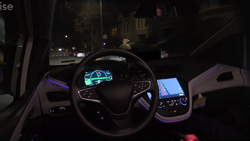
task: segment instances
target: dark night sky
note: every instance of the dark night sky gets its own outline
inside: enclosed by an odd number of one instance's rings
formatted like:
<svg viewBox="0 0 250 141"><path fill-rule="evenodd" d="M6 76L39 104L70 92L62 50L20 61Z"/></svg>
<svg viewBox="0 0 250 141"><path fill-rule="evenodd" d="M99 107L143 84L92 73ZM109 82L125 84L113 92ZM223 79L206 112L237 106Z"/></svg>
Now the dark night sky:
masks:
<svg viewBox="0 0 250 141"><path fill-rule="evenodd" d="M81 11L79 10L83 7L80 7L81 3L91 2L92 3L96 3L99 7L99 0L92 0L78 1L80 0L72 1L67 1L70 3L75 3L71 5L73 10L70 10L64 6L65 1L64 0L62 1L58 1L57 4L55 12L54 23L53 28L52 41L54 41L54 45L57 46L62 46L66 44L68 44L68 39L65 39L64 35L68 34L67 35L71 36L71 41L73 45L82 44L79 42L77 42L77 35L74 30L74 21L76 14L77 11ZM110 1L112 0L102 0L103 8L103 25L104 31L112 26L117 24L118 16L120 12L121 11L126 12L130 12L134 10L138 5L138 1L133 0L127 1L129 0L124 0L120 1L116 0ZM94 10L98 10L100 9L96 9Z"/></svg>

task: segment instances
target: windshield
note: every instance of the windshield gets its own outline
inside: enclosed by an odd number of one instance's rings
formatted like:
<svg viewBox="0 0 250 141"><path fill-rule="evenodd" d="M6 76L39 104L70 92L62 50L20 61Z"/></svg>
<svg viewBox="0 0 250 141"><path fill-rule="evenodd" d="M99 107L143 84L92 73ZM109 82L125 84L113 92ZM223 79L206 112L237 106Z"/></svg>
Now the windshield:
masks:
<svg viewBox="0 0 250 141"><path fill-rule="evenodd" d="M153 56L161 58L187 56L200 47L209 39L237 16L237 11L232 3L222 0L177 0L167 0L147 2L140 0L127 1L111 0L78 0L74 1L70 0L61 0L57 2L54 18L52 38L52 43L50 49L50 65L65 65L80 62L84 57L90 53L100 49L113 48L118 48L132 51L133 52L145 53L144 58L149 60Z"/></svg>

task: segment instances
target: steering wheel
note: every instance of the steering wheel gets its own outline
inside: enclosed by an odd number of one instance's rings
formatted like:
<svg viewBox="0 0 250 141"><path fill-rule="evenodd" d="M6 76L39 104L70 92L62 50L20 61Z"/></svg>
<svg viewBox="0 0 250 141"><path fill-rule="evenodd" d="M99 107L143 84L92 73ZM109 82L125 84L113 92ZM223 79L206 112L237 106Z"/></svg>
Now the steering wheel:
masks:
<svg viewBox="0 0 250 141"><path fill-rule="evenodd" d="M141 59L137 56L131 52L119 49L104 49L96 52L88 56L82 60L77 69L74 75L73 79L71 83L71 102L75 109L76 113L79 117L83 124L95 132L106 136L113 137L122 137L134 134L144 128L154 117L158 104L158 96L159 94L157 82L155 77L149 66ZM132 60L134 64L144 70L146 74L146 80L132 80L134 81L124 80L103 82L95 86L87 87L82 89L78 84L78 79L88 66L92 62L98 58L111 55L124 57L128 60ZM88 102L92 102L97 103L101 105L107 110L110 115L111 119L117 127L113 129L109 130L103 129L92 123L84 114L84 109L80 105L81 103L85 103ZM139 99L146 92L151 92L152 96L149 109L145 118L140 122L134 125L131 121L131 117L132 111L136 103Z"/></svg>

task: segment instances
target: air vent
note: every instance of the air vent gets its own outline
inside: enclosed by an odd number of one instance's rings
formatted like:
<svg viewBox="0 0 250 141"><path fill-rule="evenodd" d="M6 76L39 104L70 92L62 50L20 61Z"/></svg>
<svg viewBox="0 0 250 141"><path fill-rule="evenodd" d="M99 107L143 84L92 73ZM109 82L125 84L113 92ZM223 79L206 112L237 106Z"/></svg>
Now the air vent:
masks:
<svg viewBox="0 0 250 141"><path fill-rule="evenodd" d="M226 72L220 75L219 76L217 79L218 82L229 81L234 79L232 72Z"/></svg>
<svg viewBox="0 0 250 141"><path fill-rule="evenodd" d="M46 94L48 95L47 96L49 100L50 101L54 102L57 101L65 101L70 99L70 97L69 93L61 92L50 92Z"/></svg>

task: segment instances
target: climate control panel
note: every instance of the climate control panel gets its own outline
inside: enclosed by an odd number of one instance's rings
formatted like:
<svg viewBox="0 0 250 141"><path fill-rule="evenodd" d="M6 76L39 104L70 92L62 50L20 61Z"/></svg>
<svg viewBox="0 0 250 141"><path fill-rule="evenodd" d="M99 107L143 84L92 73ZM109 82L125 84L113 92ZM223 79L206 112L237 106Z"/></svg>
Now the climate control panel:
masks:
<svg viewBox="0 0 250 141"><path fill-rule="evenodd" d="M159 102L157 112L162 115L165 116L169 117L176 116L184 114L188 111L188 107L189 101L187 97L178 97L176 98L171 98L163 99L159 100Z"/></svg>

